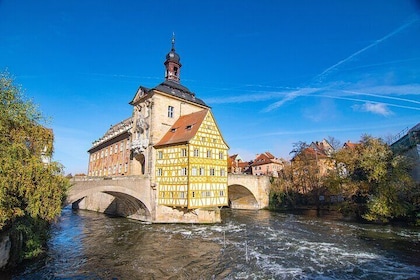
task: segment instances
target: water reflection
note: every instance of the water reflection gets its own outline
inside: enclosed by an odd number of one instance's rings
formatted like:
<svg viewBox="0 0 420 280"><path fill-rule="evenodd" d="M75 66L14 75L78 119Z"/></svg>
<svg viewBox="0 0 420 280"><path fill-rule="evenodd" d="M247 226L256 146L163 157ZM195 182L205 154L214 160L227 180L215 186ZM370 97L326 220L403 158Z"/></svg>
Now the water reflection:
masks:
<svg viewBox="0 0 420 280"><path fill-rule="evenodd" d="M419 250L420 230L359 224L340 221L334 216L318 218L310 213L305 215L274 213L266 211L236 211L227 209L222 211L223 224L201 225L144 224L131 220L109 217L97 213L82 211L74 212L70 209L64 209L61 220L54 228L47 258L29 266L23 271L16 273L13 279L356 279L413 279L420 278Z"/></svg>

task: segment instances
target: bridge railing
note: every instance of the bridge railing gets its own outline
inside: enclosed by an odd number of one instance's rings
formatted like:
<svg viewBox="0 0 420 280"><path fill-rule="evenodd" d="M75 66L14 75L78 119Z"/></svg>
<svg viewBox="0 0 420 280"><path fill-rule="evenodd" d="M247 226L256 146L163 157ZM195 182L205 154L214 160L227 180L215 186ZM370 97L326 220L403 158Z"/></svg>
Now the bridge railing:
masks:
<svg viewBox="0 0 420 280"><path fill-rule="evenodd" d="M146 176L135 175L132 175L128 176L75 176L69 181L74 182L96 181L115 180L131 180L142 179L146 179L150 178Z"/></svg>

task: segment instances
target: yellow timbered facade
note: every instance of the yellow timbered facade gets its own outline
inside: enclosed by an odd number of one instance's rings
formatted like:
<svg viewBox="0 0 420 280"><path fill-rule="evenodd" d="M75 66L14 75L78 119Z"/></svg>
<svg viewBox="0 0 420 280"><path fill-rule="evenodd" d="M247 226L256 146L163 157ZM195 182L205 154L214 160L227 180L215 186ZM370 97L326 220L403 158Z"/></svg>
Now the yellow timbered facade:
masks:
<svg viewBox="0 0 420 280"><path fill-rule="evenodd" d="M186 115L180 117L159 142L154 146L156 153L155 173L155 178L158 188L158 203L162 205L177 207L185 207L190 209L211 207L228 205L227 178L227 167L228 147L223 138L211 112L208 108L200 111Z"/></svg>

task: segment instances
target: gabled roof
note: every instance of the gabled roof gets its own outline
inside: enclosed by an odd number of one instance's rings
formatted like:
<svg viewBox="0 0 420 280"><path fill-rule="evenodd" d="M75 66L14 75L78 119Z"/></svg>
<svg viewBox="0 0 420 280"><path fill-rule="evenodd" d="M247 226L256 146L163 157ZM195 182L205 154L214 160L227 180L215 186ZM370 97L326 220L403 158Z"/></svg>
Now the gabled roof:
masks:
<svg viewBox="0 0 420 280"><path fill-rule="evenodd" d="M348 140L345 144L344 142L343 148L355 149L362 144L358 143L353 143L349 141Z"/></svg>
<svg viewBox="0 0 420 280"><path fill-rule="evenodd" d="M282 164L270 153L268 151L257 156L256 158L250 166L256 166L268 164L273 163L278 164Z"/></svg>
<svg viewBox="0 0 420 280"><path fill-rule="evenodd" d="M130 105L134 105L138 100L143 98L145 96L149 95L150 91L151 90L143 86L139 86L139 87L136 92L132 100L132 101L129 102Z"/></svg>
<svg viewBox="0 0 420 280"><path fill-rule="evenodd" d="M329 142L325 139L323 139L323 140L319 142L320 141L313 142L308 146L313 149L318 151L319 153L320 154L328 156L331 155L334 150L334 149Z"/></svg>
<svg viewBox="0 0 420 280"><path fill-rule="evenodd" d="M208 109L206 109L187 115L181 116L174 124L169 130L155 146L156 147L168 146L175 144L188 143L196 134L198 130L206 116L209 111Z"/></svg>

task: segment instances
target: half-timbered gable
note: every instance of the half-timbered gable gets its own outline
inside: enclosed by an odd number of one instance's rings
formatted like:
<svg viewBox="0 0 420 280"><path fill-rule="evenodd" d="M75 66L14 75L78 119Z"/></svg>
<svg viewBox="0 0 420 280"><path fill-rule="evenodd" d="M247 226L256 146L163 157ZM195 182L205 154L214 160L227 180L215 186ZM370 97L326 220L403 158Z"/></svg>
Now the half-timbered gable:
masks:
<svg viewBox="0 0 420 280"><path fill-rule="evenodd" d="M221 134L210 110L203 110L187 115L181 116L164 136L159 143L155 144L156 154L156 166L155 171L156 179L159 189L159 196L158 200L159 204L177 207L198 208L228 205L227 182L227 152L228 148Z"/></svg>

